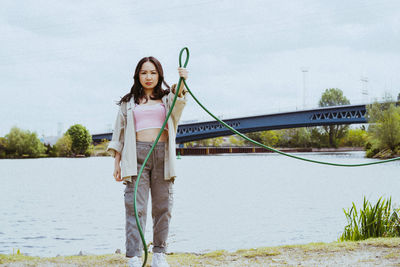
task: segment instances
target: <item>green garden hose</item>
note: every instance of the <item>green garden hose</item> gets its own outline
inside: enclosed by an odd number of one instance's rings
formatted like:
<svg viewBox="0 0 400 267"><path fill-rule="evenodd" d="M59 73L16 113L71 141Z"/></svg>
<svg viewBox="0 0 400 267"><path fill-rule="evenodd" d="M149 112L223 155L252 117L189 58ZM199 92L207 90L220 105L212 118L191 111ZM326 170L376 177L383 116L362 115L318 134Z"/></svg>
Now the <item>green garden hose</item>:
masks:
<svg viewBox="0 0 400 267"><path fill-rule="evenodd" d="M249 138L243 134L239 132L232 127L227 124L219 119L203 106L190 90L185 81L183 80L184 83L188 91L196 102L212 117L223 125L234 133L251 142L261 147L263 147L269 150L280 154L286 156L300 160L321 164L334 166L349 167L355 167L379 164L395 161L400 160L400 157L392 158L393 159L381 160L372 162L355 164L345 164L326 162L309 159L301 157L286 153L265 145L258 142Z"/></svg>
<svg viewBox="0 0 400 267"><path fill-rule="evenodd" d="M355 167L379 164L400 160L400 157L392 158L392 159L376 161L372 162L355 164L343 164L327 162L319 161L305 158L286 153L260 143L256 141L249 138L224 122L211 113L208 109L204 107L191 91L186 83L186 81L180 77L176 88L178 90L183 82L186 88L190 94L200 107L206 111L209 115L219 122L224 126L234 133L254 144L280 154L286 156L300 160L306 161L314 163L334 166L349 167ZM146 157L142 165L137 177L135 185L134 196L134 209L136 222L139 230L143 245L144 249L145 255L144 261L142 266L144 267L146 264L148 256L148 250L147 246L141 226L139 220L136 203L137 191L139 183L140 178L145 166L159 139L166 125L172 111L174 107L178 94L175 92L175 96L158 135ZM186 52L186 58L183 67L186 68L189 58L189 50L186 46L180 51L179 58L179 67L182 67L182 55L185 50Z"/></svg>

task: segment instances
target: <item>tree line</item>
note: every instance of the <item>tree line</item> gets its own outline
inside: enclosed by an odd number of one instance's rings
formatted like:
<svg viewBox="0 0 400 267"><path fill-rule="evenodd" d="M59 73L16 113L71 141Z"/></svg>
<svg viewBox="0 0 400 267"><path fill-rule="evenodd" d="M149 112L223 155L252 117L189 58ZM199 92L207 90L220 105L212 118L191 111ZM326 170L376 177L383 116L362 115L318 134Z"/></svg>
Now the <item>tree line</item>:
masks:
<svg viewBox="0 0 400 267"><path fill-rule="evenodd" d="M46 144L42 143L35 132L31 132L28 130L23 130L17 127L13 127L8 134L3 137L0 137L0 158L26 158L49 157L62 157L85 156L90 156L93 147L92 142L92 138L88 130L83 126L79 124L72 125L62 137L58 139L55 145Z"/></svg>
<svg viewBox="0 0 400 267"><path fill-rule="evenodd" d="M330 144L329 139L329 135L323 131L322 127L306 127L304 128L298 128L278 130L274 130L254 132L245 134L248 137L258 142L272 147L293 148L327 148L334 147L332 148L345 147L365 147L368 137L368 133L364 127L357 129L350 129L346 130L343 137L336 138L334 143ZM228 141L224 141L223 137L212 138L191 142L185 143L185 147L201 147L208 146L212 147L227 146L254 146L254 144L236 135L233 135L228 138Z"/></svg>

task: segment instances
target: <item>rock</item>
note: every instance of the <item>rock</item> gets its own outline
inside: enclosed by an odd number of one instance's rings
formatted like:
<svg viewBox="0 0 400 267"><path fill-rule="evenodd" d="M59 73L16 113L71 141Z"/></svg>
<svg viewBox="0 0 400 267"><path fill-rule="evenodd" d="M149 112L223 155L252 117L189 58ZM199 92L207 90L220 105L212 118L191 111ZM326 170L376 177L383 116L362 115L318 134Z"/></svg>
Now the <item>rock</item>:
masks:
<svg viewBox="0 0 400 267"><path fill-rule="evenodd" d="M121 254L121 250L119 249L118 248L115 252L115 254Z"/></svg>

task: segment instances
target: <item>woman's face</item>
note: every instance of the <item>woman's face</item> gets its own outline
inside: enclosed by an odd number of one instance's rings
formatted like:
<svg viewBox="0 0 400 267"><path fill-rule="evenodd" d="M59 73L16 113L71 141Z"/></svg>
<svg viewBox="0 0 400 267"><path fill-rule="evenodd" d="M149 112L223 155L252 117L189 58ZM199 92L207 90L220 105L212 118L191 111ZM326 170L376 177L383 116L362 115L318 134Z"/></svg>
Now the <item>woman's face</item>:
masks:
<svg viewBox="0 0 400 267"><path fill-rule="evenodd" d="M157 84L158 83L159 75L155 66L152 62L148 61L144 63L143 64L139 73L139 79L141 84L144 89L154 89L154 88Z"/></svg>

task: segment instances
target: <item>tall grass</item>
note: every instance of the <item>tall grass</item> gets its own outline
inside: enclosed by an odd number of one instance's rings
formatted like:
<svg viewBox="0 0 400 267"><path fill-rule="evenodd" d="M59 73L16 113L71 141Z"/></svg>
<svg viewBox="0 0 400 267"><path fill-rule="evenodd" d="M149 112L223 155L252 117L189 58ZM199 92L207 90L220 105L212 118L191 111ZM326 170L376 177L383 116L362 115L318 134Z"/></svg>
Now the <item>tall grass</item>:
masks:
<svg viewBox="0 0 400 267"><path fill-rule="evenodd" d="M400 219L398 215L400 210L398 209L392 209L391 196L388 200L380 198L374 206L364 197L363 208L358 211L353 201L351 208L346 210L344 208L343 210L347 219L348 223L339 239L341 241L348 241L346 240L354 241L366 239L372 237L400 237Z"/></svg>

